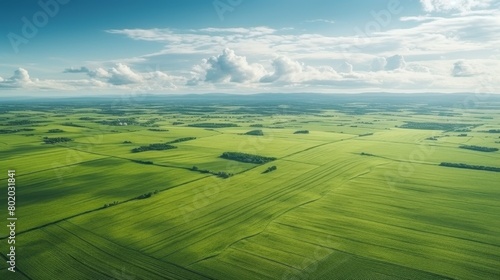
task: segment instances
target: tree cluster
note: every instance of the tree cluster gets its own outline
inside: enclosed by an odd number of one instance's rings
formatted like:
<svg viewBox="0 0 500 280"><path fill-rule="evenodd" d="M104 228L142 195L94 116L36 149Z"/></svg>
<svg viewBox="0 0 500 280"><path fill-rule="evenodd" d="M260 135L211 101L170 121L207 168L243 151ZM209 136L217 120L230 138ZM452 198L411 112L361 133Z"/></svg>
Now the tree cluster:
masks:
<svg viewBox="0 0 500 280"><path fill-rule="evenodd" d="M2 129L0 130L0 134L10 134L19 132L28 131L33 131L36 129L28 128L24 128L20 129Z"/></svg>
<svg viewBox="0 0 500 280"><path fill-rule="evenodd" d="M272 157L266 157L262 156L243 153L237 152L224 152L221 156L221 158L238 161L247 163L262 164L276 160L276 158Z"/></svg>
<svg viewBox="0 0 500 280"><path fill-rule="evenodd" d="M139 160L130 160L133 162L141 164L150 164L148 165L155 164L151 161Z"/></svg>
<svg viewBox="0 0 500 280"><path fill-rule="evenodd" d="M498 148L494 148L478 146L474 145L461 145L463 146L459 146L459 148L472 150L484 152L495 152L499 150Z"/></svg>
<svg viewBox="0 0 500 280"><path fill-rule="evenodd" d="M139 199L144 199L149 198L158 193L160 192L157 190L153 191L155 192L149 192L141 195L136 198Z"/></svg>
<svg viewBox="0 0 500 280"><path fill-rule="evenodd" d="M238 125L233 123L196 123L195 124L191 124L187 125L190 127L209 128L217 128L234 127L238 127Z"/></svg>
<svg viewBox="0 0 500 280"><path fill-rule="evenodd" d="M53 137L55 138L44 137L43 140L44 143L48 144L52 144L63 143L73 141L73 139L66 137Z"/></svg>
<svg viewBox="0 0 500 280"><path fill-rule="evenodd" d="M469 169L480 170L498 172L500 172L500 168L498 167L483 166L477 165L473 165L461 163L455 163L444 162L440 163L440 166L450 167L459 168Z"/></svg>
<svg viewBox="0 0 500 280"><path fill-rule="evenodd" d="M403 128L412 129L433 130L456 131L458 130L467 128L471 126L470 124L450 123L444 123L424 122L407 122L399 127Z"/></svg>
<svg viewBox="0 0 500 280"><path fill-rule="evenodd" d="M182 142L193 140L198 139L195 137L185 137L177 139L176 139L172 141L167 142L167 144L172 144Z"/></svg>
<svg viewBox="0 0 500 280"><path fill-rule="evenodd" d="M262 130L251 130L253 131L249 131L244 134L246 135L261 136L265 135L264 134Z"/></svg>
<svg viewBox="0 0 500 280"><path fill-rule="evenodd" d="M174 149L178 147L174 146L164 143L154 143L156 144L151 144L147 146L141 146L137 148L132 149L131 152L135 153L147 151L158 150L165 150Z"/></svg>
<svg viewBox="0 0 500 280"><path fill-rule="evenodd" d="M205 174L211 174L224 179L228 178L234 175L233 173L230 173L222 171L216 172L204 169L200 169L196 166L194 166L190 169L193 171L194 171Z"/></svg>
<svg viewBox="0 0 500 280"><path fill-rule="evenodd" d="M309 134L309 130L297 130L299 131L295 131L294 134Z"/></svg>
<svg viewBox="0 0 500 280"><path fill-rule="evenodd" d="M278 169L277 168L276 166L270 166L272 167L268 167L263 173L267 173L271 172Z"/></svg>

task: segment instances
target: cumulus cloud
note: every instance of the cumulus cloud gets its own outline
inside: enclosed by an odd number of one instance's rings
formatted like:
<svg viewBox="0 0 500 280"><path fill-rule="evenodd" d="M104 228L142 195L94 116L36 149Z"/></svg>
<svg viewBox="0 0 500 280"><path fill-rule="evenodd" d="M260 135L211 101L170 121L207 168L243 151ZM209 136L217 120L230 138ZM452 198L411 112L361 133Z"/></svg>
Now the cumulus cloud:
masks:
<svg viewBox="0 0 500 280"><path fill-rule="evenodd" d="M138 72L127 65L122 63L118 63L108 69L100 67L93 69L83 66L79 68L69 68L64 71L64 73L86 73L90 79L87 84L89 84L101 87L120 87L122 88L127 86L132 89L157 90L176 88L174 82L185 82L185 79L180 77L172 76L160 71Z"/></svg>
<svg viewBox="0 0 500 280"><path fill-rule="evenodd" d="M477 8L488 8L491 4L492 0L419 0L424 10L425 11L430 13L433 12L449 12L454 11L463 12L467 12Z"/></svg>
<svg viewBox="0 0 500 280"><path fill-rule="evenodd" d="M303 70L303 66L299 62L291 60L289 57L281 56L273 60L272 64L274 72L265 76L260 79L261 82L268 83L273 82L279 80L290 81L294 81L296 76L300 74Z"/></svg>
<svg viewBox="0 0 500 280"><path fill-rule="evenodd" d="M464 61L458 61L454 63L454 66L452 70L452 76L457 77L468 77L473 76L476 74L474 70L470 65L470 64Z"/></svg>
<svg viewBox="0 0 500 280"><path fill-rule="evenodd" d="M245 83L255 81L257 80L265 74L265 70L263 66L255 63L253 64L248 63L246 57L236 55L233 50L226 48L220 55L211 57L203 60L201 65L196 65L194 71L198 77L188 83L192 84L196 84L196 80L214 83L225 83L229 82L236 83Z"/></svg>
<svg viewBox="0 0 500 280"><path fill-rule="evenodd" d="M314 67L306 65L304 63L297 61L285 56L279 56L272 61L273 72L263 76L260 80L261 83L271 83L275 82L296 84L294 83L314 84L318 84L318 82L325 81L339 80L341 77L332 67L326 66Z"/></svg>
<svg viewBox="0 0 500 280"><path fill-rule="evenodd" d="M128 66L124 64L119 63L114 67L113 67L108 71L110 75L108 82L114 85L123 85L139 83L143 81L143 77L140 75L136 73Z"/></svg>
<svg viewBox="0 0 500 280"><path fill-rule="evenodd" d="M103 79L107 79L111 77L111 74L106 70L100 67L97 68L92 70L91 70L87 73L89 77L94 78Z"/></svg>
<svg viewBox="0 0 500 280"><path fill-rule="evenodd" d="M406 65L406 61L402 55L392 55L394 56L386 57L377 57L373 59L371 64L370 67L372 72L383 71L388 71L401 70L405 69Z"/></svg>
<svg viewBox="0 0 500 280"><path fill-rule="evenodd" d="M7 88L21 88L29 86L33 84L33 82L30 77L29 73L26 69L22 68L18 68L11 77L6 79L1 79L0 77L0 87Z"/></svg>

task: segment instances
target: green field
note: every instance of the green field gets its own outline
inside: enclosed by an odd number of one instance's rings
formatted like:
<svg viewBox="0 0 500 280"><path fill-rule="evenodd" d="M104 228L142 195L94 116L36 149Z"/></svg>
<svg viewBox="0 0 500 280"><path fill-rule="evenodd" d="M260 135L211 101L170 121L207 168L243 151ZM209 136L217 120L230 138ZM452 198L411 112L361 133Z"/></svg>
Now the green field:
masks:
<svg viewBox="0 0 500 280"><path fill-rule="evenodd" d="M2 156L2 197L7 194L8 170L16 170L16 274L7 271L8 232L4 226L0 233L2 263L0 269L0 279L500 279L500 172L439 166L443 162L500 168L500 151L485 152L460 148L465 145L500 149L500 99L493 97L468 109L456 105L467 97L459 95L442 96L435 104L422 97L406 98L382 97L379 103L364 102L362 96L338 99L319 95L315 101L299 95L290 100L282 96L266 103L258 99L239 97L209 97L172 100L153 97L132 105L112 105L102 101L62 101L55 103L0 102L0 152ZM241 153L274 160L261 164L222 158L224 152ZM134 148L160 143L173 143L174 149L131 152ZM43 143L46 138L68 137L71 141L52 144ZM5 222L8 216L6 199L2 199L0 217ZM244 134L257 128L263 135ZM220 171L232 175L227 178L217 176ZM174 141L187 137L196 137L187 141ZM306 129L309 133L294 133ZM264 172L273 165L275 170Z"/></svg>

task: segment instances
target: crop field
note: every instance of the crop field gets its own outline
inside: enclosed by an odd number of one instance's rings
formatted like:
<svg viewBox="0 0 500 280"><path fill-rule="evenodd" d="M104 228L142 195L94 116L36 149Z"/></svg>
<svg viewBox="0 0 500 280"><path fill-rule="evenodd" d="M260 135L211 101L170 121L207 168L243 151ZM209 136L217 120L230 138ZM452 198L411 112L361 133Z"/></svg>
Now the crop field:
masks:
<svg viewBox="0 0 500 280"><path fill-rule="evenodd" d="M114 105L108 100L62 100L53 104L15 101L0 102L0 138L2 197L7 193L8 170L16 170L16 275L7 270L9 234L5 228L0 231L1 254L0 279L500 279L500 99L496 97L469 107L459 106L468 96L460 95L443 96L434 104L422 95L411 98L381 97L380 103L364 102L363 96L338 98L319 95L312 101L305 95L297 94L294 98L276 97L266 103L258 98L218 96L168 98L152 96L134 104ZM2 199L0 217L5 222L8 216L6 199Z"/></svg>

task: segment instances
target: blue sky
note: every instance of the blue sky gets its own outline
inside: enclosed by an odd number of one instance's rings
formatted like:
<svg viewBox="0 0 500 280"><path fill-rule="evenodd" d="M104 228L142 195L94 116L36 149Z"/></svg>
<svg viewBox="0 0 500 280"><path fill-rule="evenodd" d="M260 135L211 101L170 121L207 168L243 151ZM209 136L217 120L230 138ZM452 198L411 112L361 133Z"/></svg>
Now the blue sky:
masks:
<svg viewBox="0 0 500 280"><path fill-rule="evenodd" d="M275 92L321 92L330 93L371 92L498 92L500 82L496 74L500 69L500 2L491 0L376 0L372 1L284 0L267 1L259 0L143 0L100 0L8 0L0 2L0 95L55 95L108 94L129 92L168 93L190 93L217 92L240 93Z"/></svg>

